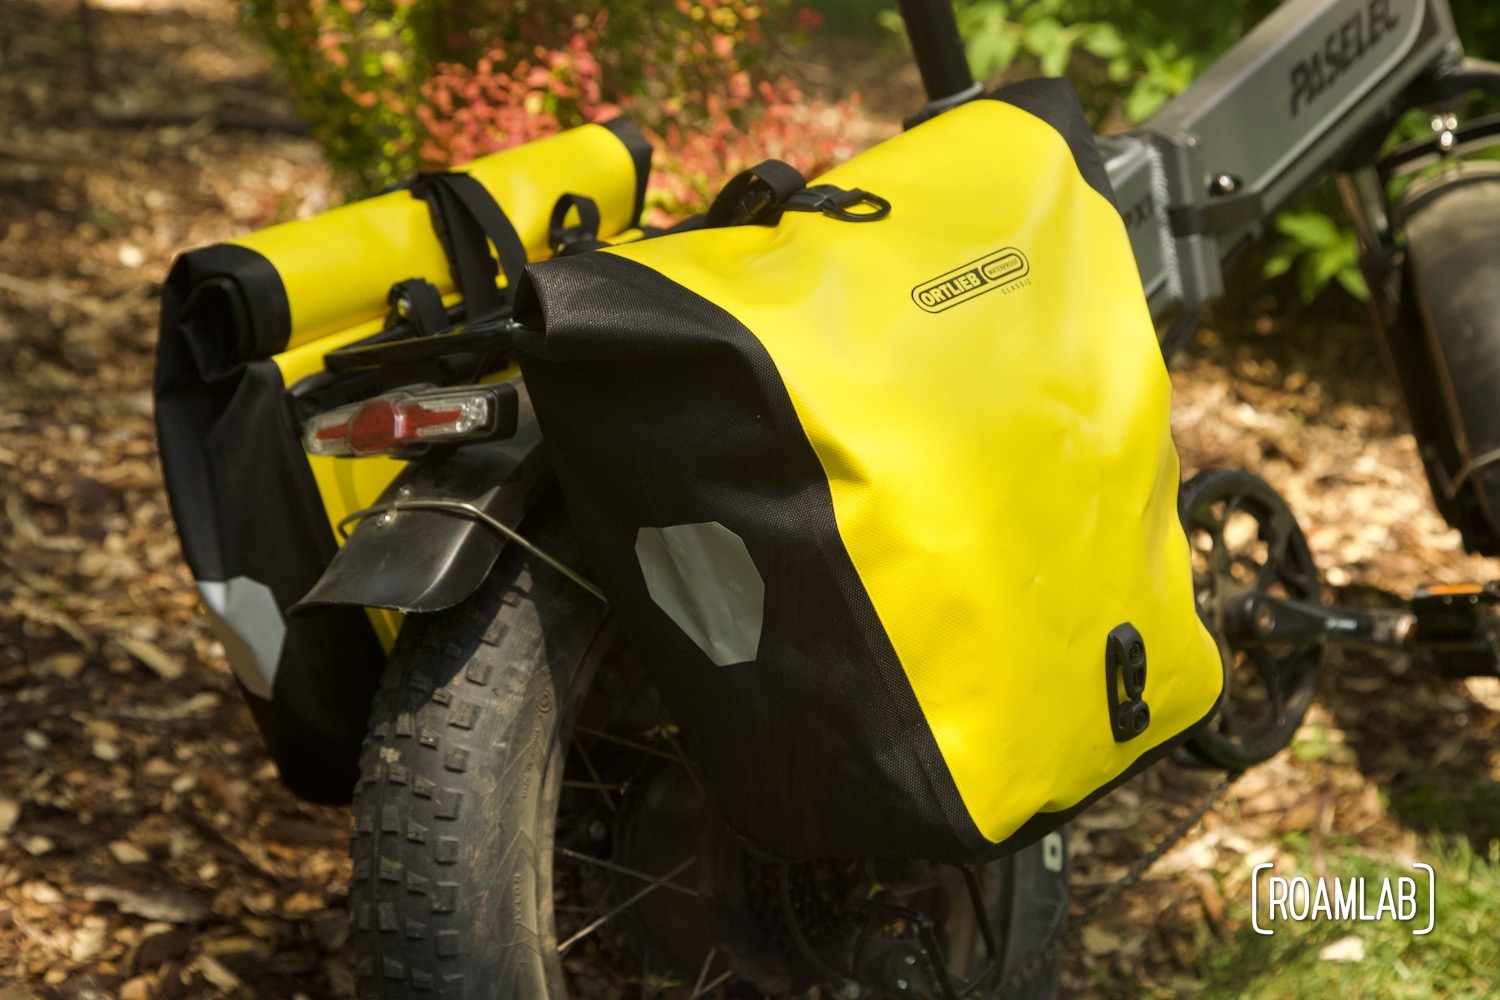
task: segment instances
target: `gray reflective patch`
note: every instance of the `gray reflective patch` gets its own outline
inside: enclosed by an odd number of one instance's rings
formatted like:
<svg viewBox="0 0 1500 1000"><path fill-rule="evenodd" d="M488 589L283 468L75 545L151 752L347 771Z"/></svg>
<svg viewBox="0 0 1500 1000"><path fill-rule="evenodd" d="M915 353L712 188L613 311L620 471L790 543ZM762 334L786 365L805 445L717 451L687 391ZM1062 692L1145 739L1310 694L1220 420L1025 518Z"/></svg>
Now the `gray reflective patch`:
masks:
<svg viewBox="0 0 1500 1000"><path fill-rule="evenodd" d="M763 622L764 583L741 537L717 522L640 529L634 547L651 598L716 665L722 666L750 661L756 658Z"/></svg>
<svg viewBox="0 0 1500 1000"><path fill-rule="evenodd" d="M270 700L286 632L285 621L269 587L248 577L237 577L225 582L197 582L209 612L209 616L216 635L224 645L232 668L239 679L251 693Z"/></svg>

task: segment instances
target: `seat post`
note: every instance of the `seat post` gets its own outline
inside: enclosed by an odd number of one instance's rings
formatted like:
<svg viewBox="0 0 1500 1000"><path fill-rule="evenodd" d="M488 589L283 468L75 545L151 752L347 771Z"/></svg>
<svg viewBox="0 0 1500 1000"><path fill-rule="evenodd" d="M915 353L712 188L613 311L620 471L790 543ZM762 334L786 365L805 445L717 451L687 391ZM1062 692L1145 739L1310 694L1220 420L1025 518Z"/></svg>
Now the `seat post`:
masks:
<svg viewBox="0 0 1500 1000"><path fill-rule="evenodd" d="M979 95L983 89L972 77L950 0L897 0L928 99L928 105L907 123L908 127L918 121L924 120L954 105Z"/></svg>

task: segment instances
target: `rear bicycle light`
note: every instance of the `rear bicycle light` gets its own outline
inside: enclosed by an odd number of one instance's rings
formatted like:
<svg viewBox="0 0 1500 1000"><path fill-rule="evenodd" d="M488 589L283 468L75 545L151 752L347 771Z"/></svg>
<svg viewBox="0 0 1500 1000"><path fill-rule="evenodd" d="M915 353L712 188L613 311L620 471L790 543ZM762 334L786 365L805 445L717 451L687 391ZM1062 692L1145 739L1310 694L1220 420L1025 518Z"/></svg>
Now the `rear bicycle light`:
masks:
<svg viewBox="0 0 1500 1000"><path fill-rule="evenodd" d="M341 407L309 418L303 430L303 445L308 454L327 456L358 456L380 454L413 455L434 445L466 443L514 435L518 417L518 401L515 387L507 383L456 388L406 389L389 392L358 403Z"/></svg>

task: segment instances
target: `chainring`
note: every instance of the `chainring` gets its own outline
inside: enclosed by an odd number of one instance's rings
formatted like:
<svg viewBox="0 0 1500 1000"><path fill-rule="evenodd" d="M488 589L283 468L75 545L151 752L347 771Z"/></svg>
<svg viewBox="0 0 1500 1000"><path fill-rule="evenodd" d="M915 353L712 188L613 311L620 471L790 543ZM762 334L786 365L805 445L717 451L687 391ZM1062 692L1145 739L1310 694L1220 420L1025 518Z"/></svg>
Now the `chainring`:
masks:
<svg viewBox="0 0 1500 1000"><path fill-rule="evenodd" d="M1206 470L1194 476L1179 491L1179 510L1192 552L1195 593L1200 613L1217 640L1226 666L1226 694L1217 717L1188 742L1188 751L1203 762L1237 772L1268 759L1290 743L1315 695L1323 647L1321 643L1246 645L1235 643L1232 612L1251 593L1309 602L1321 601L1321 581L1304 535L1288 505L1268 483L1245 470Z"/></svg>

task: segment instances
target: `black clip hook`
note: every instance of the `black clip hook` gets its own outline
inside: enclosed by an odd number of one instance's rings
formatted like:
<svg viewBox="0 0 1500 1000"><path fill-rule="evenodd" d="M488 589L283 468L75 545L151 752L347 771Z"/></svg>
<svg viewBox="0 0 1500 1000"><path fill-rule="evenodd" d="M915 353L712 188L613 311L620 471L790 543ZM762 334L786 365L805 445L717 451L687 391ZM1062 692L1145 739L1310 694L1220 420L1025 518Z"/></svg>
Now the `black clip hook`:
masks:
<svg viewBox="0 0 1500 1000"><path fill-rule="evenodd" d="M826 184L807 187L790 196L782 206L785 210L819 212L836 219L853 222L868 222L885 218L890 214L891 206L887 200L877 195L858 189L845 190ZM870 206L870 211L850 211L860 205Z"/></svg>

